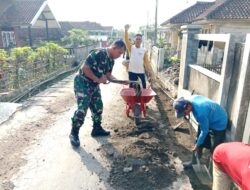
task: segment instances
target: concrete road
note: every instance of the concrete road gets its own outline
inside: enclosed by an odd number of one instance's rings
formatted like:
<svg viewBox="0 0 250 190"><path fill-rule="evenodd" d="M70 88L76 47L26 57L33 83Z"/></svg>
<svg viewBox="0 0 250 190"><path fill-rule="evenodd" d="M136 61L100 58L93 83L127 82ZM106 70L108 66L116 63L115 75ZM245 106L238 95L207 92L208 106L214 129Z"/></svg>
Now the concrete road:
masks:
<svg viewBox="0 0 250 190"><path fill-rule="evenodd" d="M1 181L0 185L0 189L31 190L99 190L113 190L108 181L108 177L111 169L111 163L101 152L101 147L108 143L106 138L100 138L96 139L91 137L92 122L89 112L86 118L85 123L80 132L81 148L75 149L70 145L68 136L70 131L71 119L76 107L73 91L73 81L74 75L68 77L26 101L22 103L22 109L16 113L6 122L0 125L0 139L4 147L0 147L3 153L0 157L2 174L0 176ZM102 85L102 93L105 110L108 106L115 96L119 96L119 90L122 86L115 84ZM182 173L182 166L177 157L172 162L179 163L180 169L176 172L180 174L176 181L166 189L180 189L187 190L192 189L188 177ZM125 69L121 66L114 66L114 75L121 79L127 79L126 74L120 71ZM121 65L121 59L118 59L116 64ZM7 151L3 148L7 146L10 147ZM11 149L16 150L11 153ZM11 156L15 153L16 157ZM16 141L17 138L22 140Z"/></svg>

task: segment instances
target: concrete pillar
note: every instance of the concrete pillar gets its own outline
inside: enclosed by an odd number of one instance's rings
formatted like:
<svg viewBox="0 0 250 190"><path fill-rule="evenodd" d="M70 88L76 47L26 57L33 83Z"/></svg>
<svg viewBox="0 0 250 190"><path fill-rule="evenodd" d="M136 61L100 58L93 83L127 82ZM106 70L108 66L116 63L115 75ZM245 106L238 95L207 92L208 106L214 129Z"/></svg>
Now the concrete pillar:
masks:
<svg viewBox="0 0 250 190"><path fill-rule="evenodd" d="M235 35L230 34L229 36L228 34L228 39L227 39L223 57L223 60L221 74L221 79L220 83L219 92L218 103L227 110L227 104L229 89L231 80L233 65L234 67L234 62L235 44L235 39L236 39Z"/></svg>
<svg viewBox="0 0 250 190"><path fill-rule="evenodd" d="M249 95L250 91L250 34L246 35L246 39L243 56L241 69L240 71L239 78L238 87L236 95L237 98L235 103L236 107L236 115L233 121L233 122L236 127L236 131L235 140L243 140L243 142L248 143L250 142L250 103L249 105L250 99Z"/></svg>
<svg viewBox="0 0 250 190"><path fill-rule="evenodd" d="M201 26L199 25L187 25L181 27L183 35L182 42L181 58L180 67L179 79L178 92L178 97L179 97L191 94L190 93L187 89L188 89L189 76L189 72L190 68L187 66L190 64L195 64L197 61L198 45L199 41L194 39L194 36L199 33Z"/></svg>
<svg viewBox="0 0 250 190"><path fill-rule="evenodd" d="M164 65L164 54L165 52L163 48L159 48L158 50L159 50L158 54L158 58L157 63L158 61L157 66L158 64L158 68L157 72L159 72L163 69Z"/></svg>
<svg viewBox="0 0 250 190"><path fill-rule="evenodd" d="M250 124L249 126L250 122L250 103L248 109L247 113L247 117L246 122L244 129L243 137L242 142L250 144Z"/></svg>

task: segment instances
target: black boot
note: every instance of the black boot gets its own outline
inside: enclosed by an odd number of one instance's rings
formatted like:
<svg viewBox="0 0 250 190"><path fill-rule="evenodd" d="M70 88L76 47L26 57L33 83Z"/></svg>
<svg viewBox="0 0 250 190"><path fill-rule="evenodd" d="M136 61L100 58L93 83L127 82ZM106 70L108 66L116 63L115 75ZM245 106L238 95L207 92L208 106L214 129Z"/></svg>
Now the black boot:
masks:
<svg viewBox="0 0 250 190"><path fill-rule="evenodd" d="M91 135L92 137L105 136L109 136L110 134L110 132L105 130L99 125L97 126L93 126L93 131L92 129Z"/></svg>
<svg viewBox="0 0 250 190"><path fill-rule="evenodd" d="M81 146L80 145L79 136L79 129L72 128L70 135L69 134L70 141L72 145L72 146L77 147Z"/></svg>

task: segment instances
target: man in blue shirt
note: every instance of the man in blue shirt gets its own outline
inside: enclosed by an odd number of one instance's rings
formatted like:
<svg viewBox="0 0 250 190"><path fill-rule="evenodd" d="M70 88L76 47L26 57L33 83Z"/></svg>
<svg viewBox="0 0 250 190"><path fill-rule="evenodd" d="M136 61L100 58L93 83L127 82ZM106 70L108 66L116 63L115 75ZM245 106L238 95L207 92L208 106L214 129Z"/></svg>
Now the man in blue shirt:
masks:
<svg viewBox="0 0 250 190"><path fill-rule="evenodd" d="M228 117L226 111L217 103L205 97L198 95L194 95L188 100L182 97L174 101L173 106L176 112L176 118L185 117L189 117L191 112L198 124L198 130L197 139L194 146L193 151L201 154L203 148L209 148L212 153L216 146L224 142L226 129L227 127Z"/></svg>

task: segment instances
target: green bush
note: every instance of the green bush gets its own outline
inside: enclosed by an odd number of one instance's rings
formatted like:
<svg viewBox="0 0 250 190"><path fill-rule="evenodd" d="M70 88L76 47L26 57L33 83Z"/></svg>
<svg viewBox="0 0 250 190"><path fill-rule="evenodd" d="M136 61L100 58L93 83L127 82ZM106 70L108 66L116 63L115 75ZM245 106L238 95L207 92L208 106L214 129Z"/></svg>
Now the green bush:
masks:
<svg viewBox="0 0 250 190"><path fill-rule="evenodd" d="M48 66L46 67L48 72L56 70L56 69L64 63L64 55L67 54L67 50L61 46L52 42L48 42L42 46L38 48L37 48L36 52L37 54L36 58L44 63L44 64Z"/></svg>
<svg viewBox="0 0 250 190"><path fill-rule="evenodd" d="M180 59L178 57L174 56L175 57L171 57L170 60L171 63L174 64L180 63Z"/></svg>
<svg viewBox="0 0 250 190"><path fill-rule="evenodd" d="M5 71L3 70L7 69L8 65L8 61L7 63L8 59L8 56L6 51L2 49L0 49L0 70Z"/></svg>
<svg viewBox="0 0 250 190"><path fill-rule="evenodd" d="M0 74L2 71L7 78L9 84L7 88L10 89L14 88L15 89L20 87L20 85L25 85L31 82L42 78L52 72L60 69L66 66L64 58L64 55L67 54L67 50L55 43L47 42L40 47L34 50L30 47L17 47L10 50L10 57L4 49L0 49Z"/></svg>

